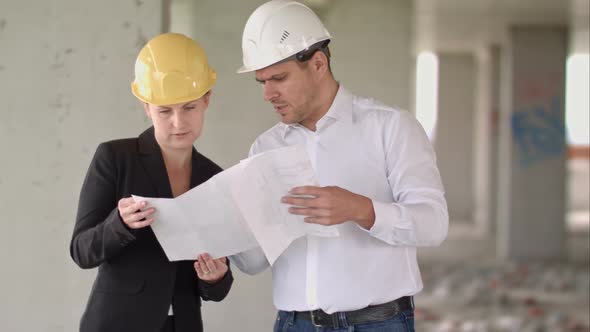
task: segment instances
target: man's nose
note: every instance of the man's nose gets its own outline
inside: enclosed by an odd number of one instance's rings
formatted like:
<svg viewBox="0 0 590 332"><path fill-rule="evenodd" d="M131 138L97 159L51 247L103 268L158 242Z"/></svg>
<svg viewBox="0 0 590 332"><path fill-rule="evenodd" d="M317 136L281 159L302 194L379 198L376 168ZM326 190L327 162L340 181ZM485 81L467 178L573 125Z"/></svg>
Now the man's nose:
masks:
<svg viewBox="0 0 590 332"><path fill-rule="evenodd" d="M278 93L274 86L268 82L266 82L263 86L263 92L264 100L266 101L270 101L278 96Z"/></svg>

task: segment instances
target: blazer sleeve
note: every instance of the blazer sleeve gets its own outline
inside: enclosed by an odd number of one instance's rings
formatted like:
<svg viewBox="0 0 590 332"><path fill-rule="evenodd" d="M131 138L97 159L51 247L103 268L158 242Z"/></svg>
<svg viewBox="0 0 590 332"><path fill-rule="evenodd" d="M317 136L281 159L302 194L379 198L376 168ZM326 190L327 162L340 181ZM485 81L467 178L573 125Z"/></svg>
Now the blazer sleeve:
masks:
<svg viewBox="0 0 590 332"><path fill-rule="evenodd" d="M222 300L226 297L230 290L233 283L233 277L231 269L229 265L229 259L227 260L228 266L228 270L224 277L221 280L214 284L209 284L199 280L198 285L198 291L201 298L206 301L213 301L218 302Z"/></svg>
<svg viewBox="0 0 590 332"><path fill-rule="evenodd" d="M108 143L102 143L98 147L90 165L81 189L75 225L70 245L70 255L77 265L85 269L98 266L103 262L120 254L128 244L135 240L132 231L125 226L119 215L117 207L118 200L117 191L117 170L112 149Z"/></svg>

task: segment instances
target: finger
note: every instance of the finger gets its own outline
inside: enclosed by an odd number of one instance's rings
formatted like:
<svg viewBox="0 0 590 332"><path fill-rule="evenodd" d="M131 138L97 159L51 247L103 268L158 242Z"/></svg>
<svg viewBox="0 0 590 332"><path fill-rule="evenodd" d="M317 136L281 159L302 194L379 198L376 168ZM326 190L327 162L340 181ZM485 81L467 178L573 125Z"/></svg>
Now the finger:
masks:
<svg viewBox="0 0 590 332"><path fill-rule="evenodd" d="M205 262L203 257L201 256L200 256L198 261L197 261L200 267L203 272L204 275L206 275L210 273L210 271Z"/></svg>
<svg viewBox="0 0 590 332"><path fill-rule="evenodd" d="M198 277L201 279L204 278L205 273L204 272L201 267L199 261L195 261L194 266L196 272Z"/></svg>
<svg viewBox="0 0 590 332"><path fill-rule="evenodd" d="M155 208L149 208L149 209L129 215L126 219L127 222L139 222L151 215L155 212Z"/></svg>
<svg viewBox="0 0 590 332"><path fill-rule="evenodd" d="M147 206L147 202L143 201L139 202L135 202L131 204L124 208L124 212L126 215L130 215L138 211L143 209Z"/></svg>
<svg viewBox="0 0 590 332"><path fill-rule="evenodd" d="M149 218L149 219L144 220L146 221L128 223L127 225L131 228L136 229L142 228L148 226L152 224L154 220L153 218Z"/></svg>
<svg viewBox="0 0 590 332"><path fill-rule="evenodd" d="M302 195L306 195L319 196L324 193L324 189L322 187L314 186L299 186L301 187L296 187L292 188L289 192L289 194Z"/></svg>
<svg viewBox="0 0 590 332"><path fill-rule="evenodd" d="M224 271L227 267L226 258L224 257L222 257L218 259L214 259L213 262L215 265L215 269L218 271Z"/></svg>
<svg viewBox="0 0 590 332"><path fill-rule="evenodd" d="M118 204L119 208L124 208L131 204L132 204L136 201L134 201L133 197L126 197L128 198L123 198L119 200Z"/></svg>
<svg viewBox="0 0 590 332"><path fill-rule="evenodd" d="M321 203L321 201L316 197L311 198L301 197L284 196L281 200L281 202L292 205L304 207L320 207Z"/></svg>
<svg viewBox="0 0 590 332"><path fill-rule="evenodd" d="M296 215L300 215L312 217L324 217L329 216L329 211L325 210L326 209L312 208L306 208L292 207L287 211L292 214Z"/></svg>
<svg viewBox="0 0 590 332"><path fill-rule="evenodd" d="M205 263L207 260L211 260L212 259L209 253L208 253L205 252L198 255L198 259L201 263Z"/></svg>
<svg viewBox="0 0 590 332"><path fill-rule="evenodd" d="M211 273L215 273L217 270L217 269L213 260L209 255L205 260L204 263L206 266L207 270Z"/></svg>

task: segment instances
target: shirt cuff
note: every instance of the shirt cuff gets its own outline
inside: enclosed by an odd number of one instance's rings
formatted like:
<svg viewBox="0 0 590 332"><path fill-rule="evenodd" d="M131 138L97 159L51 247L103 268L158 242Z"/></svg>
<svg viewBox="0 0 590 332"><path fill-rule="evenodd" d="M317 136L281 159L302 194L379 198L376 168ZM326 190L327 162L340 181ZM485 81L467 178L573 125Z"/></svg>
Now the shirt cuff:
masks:
<svg viewBox="0 0 590 332"><path fill-rule="evenodd" d="M373 226L368 230L359 226L362 229L367 232L372 236L388 243L395 244L394 238L395 230L398 229L404 229L411 230L412 226L411 221L405 220L404 221L402 209L396 203L388 203L372 200L372 202L375 214L375 220Z"/></svg>

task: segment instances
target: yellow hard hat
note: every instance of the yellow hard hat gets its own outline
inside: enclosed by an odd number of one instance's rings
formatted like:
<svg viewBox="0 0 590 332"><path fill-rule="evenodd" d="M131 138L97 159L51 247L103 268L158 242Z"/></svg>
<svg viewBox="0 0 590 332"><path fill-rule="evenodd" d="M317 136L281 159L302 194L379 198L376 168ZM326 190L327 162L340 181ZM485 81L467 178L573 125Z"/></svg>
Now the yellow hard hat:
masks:
<svg viewBox="0 0 590 332"><path fill-rule="evenodd" d="M207 93L213 86L216 80L216 71L209 66L207 56L201 46L193 40L184 35L176 33L166 33L157 36L150 40L140 51L135 64L135 78L131 85L132 92L140 100L150 104L159 105L168 105L186 102L198 99Z"/></svg>

